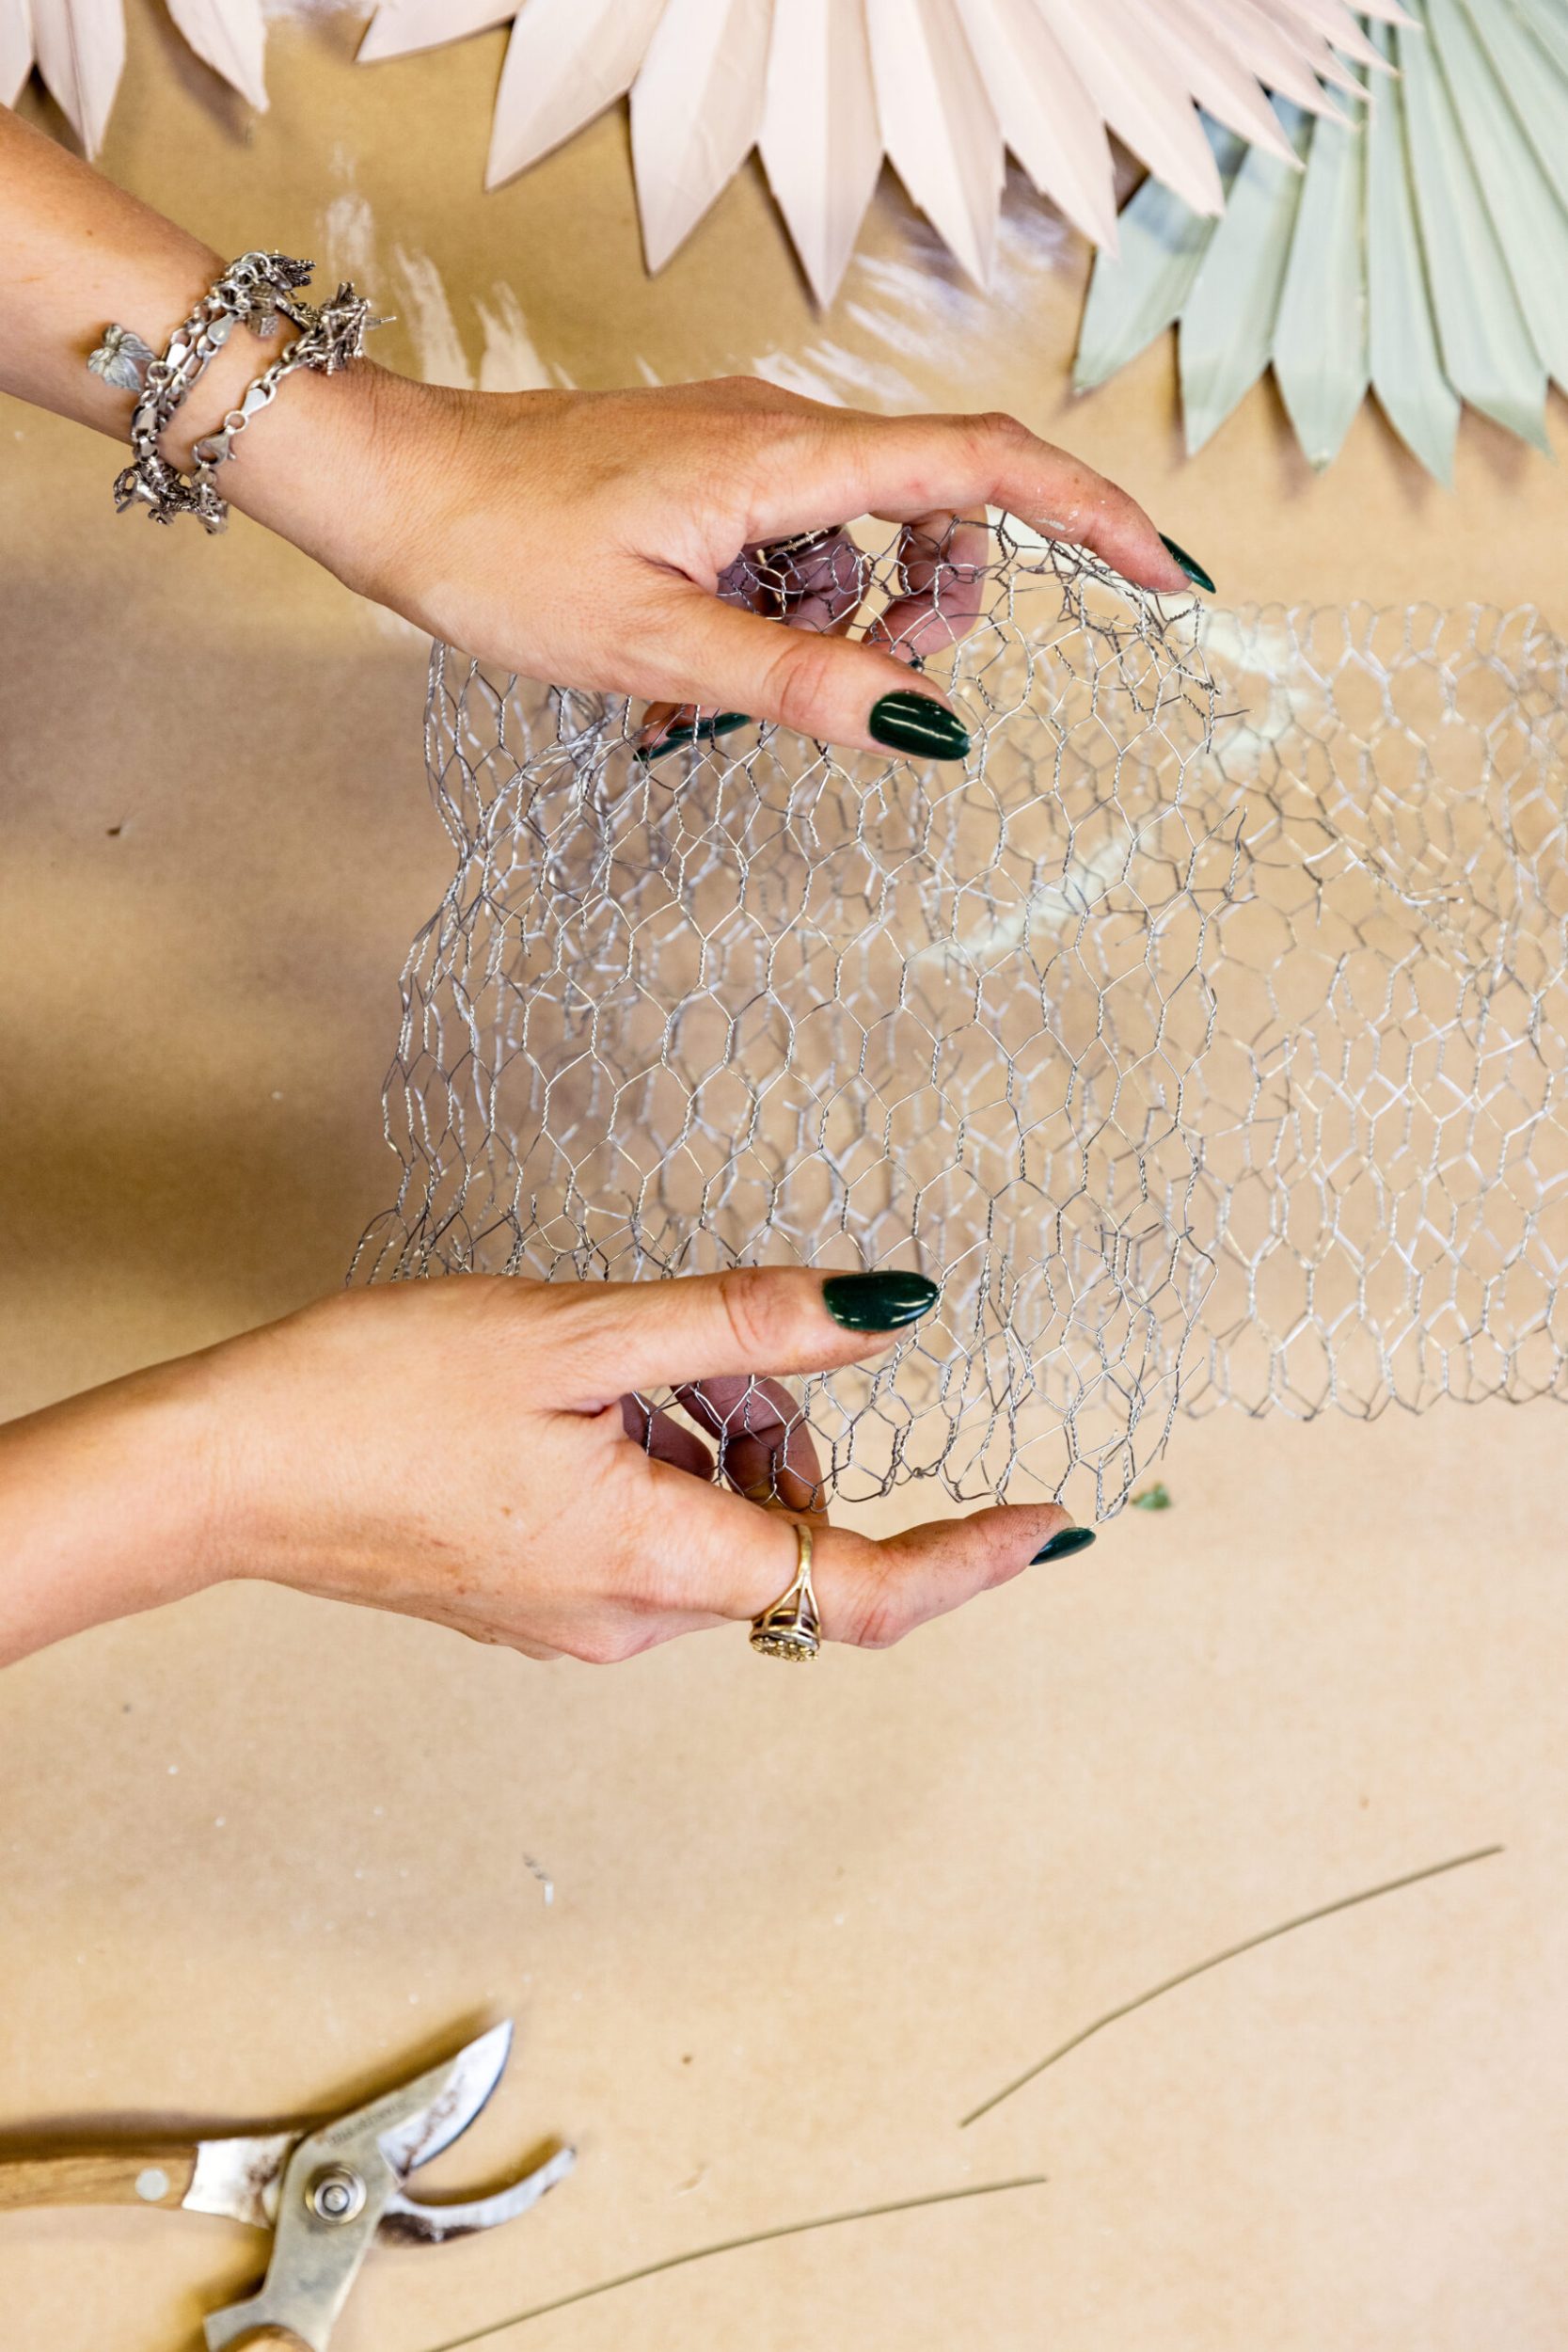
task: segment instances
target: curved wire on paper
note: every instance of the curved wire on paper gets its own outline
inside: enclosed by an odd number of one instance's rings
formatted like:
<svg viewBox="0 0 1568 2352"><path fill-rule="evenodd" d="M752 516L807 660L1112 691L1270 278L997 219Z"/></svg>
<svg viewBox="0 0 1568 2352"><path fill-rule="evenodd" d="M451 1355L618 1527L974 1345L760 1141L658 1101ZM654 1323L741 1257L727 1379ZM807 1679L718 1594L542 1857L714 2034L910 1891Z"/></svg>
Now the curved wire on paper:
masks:
<svg viewBox="0 0 1568 2352"><path fill-rule="evenodd" d="M1180 389L1189 451L1201 447L1271 364L1303 451L1315 468L1332 462L1370 386L1396 431L1431 473L1449 484L1460 407L1466 403L1543 450L1547 378L1568 384L1568 21L1542 0L1410 0L1410 27L1370 26L1371 42L1399 73L1377 84L1347 126L1275 100L1280 125L1307 165L1303 174L1211 125L1218 165L1230 195L1223 220L1212 224L1152 180L1124 208L1120 258L1099 257L1086 305L1075 373L1080 391L1101 382L1172 324L1179 324Z"/></svg>
<svg viewBox="0 0 1568 2352"><path fill-rule="evenodd" d="M1318 1411L1568 1391L1568 656L1531 612L1171 612L1070 550L1028 542L1005 523L960 553L979 618L936 667L974 737L969 762L929 765L830 749L765 726L639 763L636 716L619 700L526 689L439 647L433 661L428 739L432 785L459 859L451 890L411 951L385 1116L402 1179L356 1261L365 1279L476 1270L559 1279L651 1279L748 1263L920 1268L942 1283L941 1304L878 1366L808 1380L800 1400L828 1486L847 1502L931 1475L959 1499L1064 1491L1102 1516L1118 1507L1182 1410ZM867 615L911 588L909 551L880 540L857 557Z"/></svg>

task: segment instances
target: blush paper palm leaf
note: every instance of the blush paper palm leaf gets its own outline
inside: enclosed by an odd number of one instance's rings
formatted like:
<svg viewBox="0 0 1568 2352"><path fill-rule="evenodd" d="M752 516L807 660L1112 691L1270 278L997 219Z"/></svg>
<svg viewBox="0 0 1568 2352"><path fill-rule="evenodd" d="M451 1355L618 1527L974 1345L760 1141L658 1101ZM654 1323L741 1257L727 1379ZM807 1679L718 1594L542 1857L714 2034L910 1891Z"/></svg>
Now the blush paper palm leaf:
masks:
<svg viewBox="0 0 1568 2352"><path fill-rule="evenodd" d="M817 299L832 300L885 156L971 278L988 278L1008 150L1043 194L1095 244L1117 242L1111 132L1201 216L1219 214L1224 185L1199 112L1291 163L1291 150L1266 101L1266 88L1332 119L1378 55L1345 0L382 0L358 54L366 60L393 56L512 23L494 118L487 181L494 186L527 167L629 91L635 171L648 266L657 271L679 246L755 147ZM1402 21L1396 0L1380 0L1375 15Z"/></svg>

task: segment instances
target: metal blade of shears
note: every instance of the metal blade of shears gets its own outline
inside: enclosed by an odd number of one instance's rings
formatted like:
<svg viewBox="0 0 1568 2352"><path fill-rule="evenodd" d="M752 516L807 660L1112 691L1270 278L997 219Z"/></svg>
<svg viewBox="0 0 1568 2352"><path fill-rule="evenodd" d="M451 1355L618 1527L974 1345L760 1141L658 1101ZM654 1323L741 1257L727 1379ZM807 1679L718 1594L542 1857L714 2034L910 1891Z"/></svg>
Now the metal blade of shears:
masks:
<svg viewBox="0 0 1568 2352"><path fill-rule="evenodd" d="M269 2326L293 2332L313 2352L326 2352L329 2335L385 2213L408 2171L451 2143L479 2112L496 2086L510 2052L512 2026L504 2024L405 2085L299 2139L287 2162L277 2201L276 2236L265 2280L258 2294L208 2317L205 2330L209 2352L217 2352L251 2331Z"/></svg>
<svg viewBox="0 0 1568 2352"><path fill-rule="evenodd" d="M405 2099L442 2076L440 2088L408 2113L404 2120L379 2131L380 2143L388 2162L402 2177L436 2157L465 2131L487 2104L507 2066L515 2030L507 2019L466 2046L443 2068L420 2078L403 2094Z"/></svg>
<svg viewBox="0 0 1568 2352"><path fill-rule="evenodd" d="M570 2147L559 2148L509 2186L482 2198L424 2204L396 2191L385 2206L379 2232L382 2239L434 2245L497 2226L528 2211L573 2170L577 2153Z"/></svg>

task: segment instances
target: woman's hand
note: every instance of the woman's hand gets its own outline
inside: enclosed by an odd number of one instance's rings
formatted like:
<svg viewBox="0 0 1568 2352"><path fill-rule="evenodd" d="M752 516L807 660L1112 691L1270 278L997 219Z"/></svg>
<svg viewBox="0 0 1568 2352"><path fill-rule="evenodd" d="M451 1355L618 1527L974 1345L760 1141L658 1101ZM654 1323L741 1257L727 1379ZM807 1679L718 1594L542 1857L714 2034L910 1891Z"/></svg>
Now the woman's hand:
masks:
<svg viewBox="0 0 1568 2352"><path fill-rule="evenodd" d="M294 379L224 473L225 494L330 566L351 586L471 653L558 685L627 694L655 704L653 736L673 717L697 725L744 717L773 720L819 740L957 757L968 740L933 683L911 684L908 660L962 633L975 614L961 559L933 580L931 555L960 516L1001 506L1048 535L1085 545L1132 580L1161 591L1186 590L1192 579L1140 508L1113 484L1003 415L890 418L826 406L752 378L603 393L475 394L424 386L365 366L348 377ZM742 549L870 515L902 525L914 589L888 625L858 643L822 628L846 624L858 599L805 594L758 605L724 580Z"/></svg>
<svg viewBox="0 0 1568 2352"><path fill-rule="evenodd" d="M0 1655L17 1655L81 1627L234 1577L263 1577L308 1592L419 1614L533 1656L615 1661L700 1627L746 1622L783 1595L796 1573L794 1517L744 1497L776 1493L805 1516L816 1469L775 1378L875 1358L936 1295L918 1277L759 1270L631 1285L463 1277L343 1294L212 1350L115 1384L0 1431ZM1019 1573L1069 1521L1053 1504L989 1508L876 1542L817 1520L814 1577L826 1639L876 1647ZM660 1413L650 1430L627 1392L673 1388L697 1424L721 1438L731 1492L712 1484L713 1454L690 1425Z"/></svg>
<svg viewBox="0 0 1568 2352"><path fill-rule="evenodd" d="M325 563L350 585L469 652L549 682L648 699L657 740L683 717L693 731L745 715L838 743L958 757L965 732L927 679L912 689L907 660L968 625L961 577L920 578L954 519L995 505L1044 533L1090 548L1131 580L1163 592L1212 584L1122 490L1005 415L886 417L823 405L753 378L604 393L473 394L418 384L360 361L332 377L298 373L239 440L218 481L224 496ZM158 347L223 268L216 251L143 206L0 107L0 388L125 439L134 396L87 373L86 358L110 320L131 326ZM822 598L721 594L724 574L745 548L869 516L906 526L913 588L909 610L863 643L823 633ZM230 336L176 414L162 448L182 468L276 351L243 331ZM829 597L828 627L844 628L854 608Z"/></svg>

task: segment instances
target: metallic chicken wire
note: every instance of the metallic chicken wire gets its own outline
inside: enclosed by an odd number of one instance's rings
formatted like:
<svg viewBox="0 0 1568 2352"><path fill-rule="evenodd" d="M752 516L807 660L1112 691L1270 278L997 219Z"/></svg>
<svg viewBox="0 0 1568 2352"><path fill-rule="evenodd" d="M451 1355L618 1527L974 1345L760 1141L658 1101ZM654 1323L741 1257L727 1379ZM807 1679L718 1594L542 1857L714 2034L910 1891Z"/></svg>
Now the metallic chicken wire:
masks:
<svg viewBox="0 0 1568 2352"><path fill-rule="evenodd" d="M1568 655L1533 612L1172 610L1085 558L1002 523L931 546L834 540L791 555L750 550L725 592L814 624L877 619L950 693L974 738L964 763L844 752L755 725L640 763L637 716L620 699L536 690L437 647L426 726L432 789L459 857L451 888L410 952L385 1119L403 1181L355 1260L359 1279L479 1270L558 1279L646 1279L753 1263L919 1268L942 1283L941 1305L876 1366L810 1378L797 1391L828 1491L849 1502L933 1475L958 1500L1064 1494L1080 1514L1111 1515L1164 1443L1177 1410L1323 1411L1565 1392Z"/></svg>

